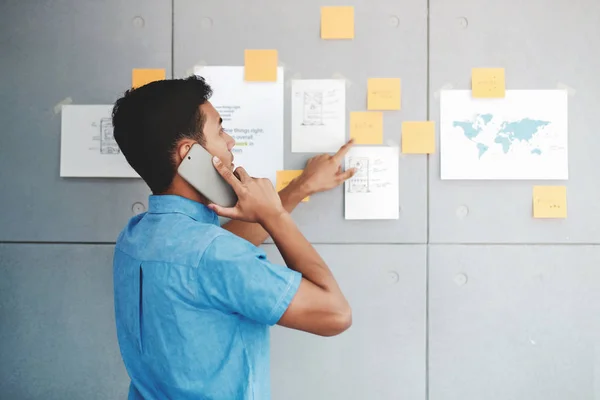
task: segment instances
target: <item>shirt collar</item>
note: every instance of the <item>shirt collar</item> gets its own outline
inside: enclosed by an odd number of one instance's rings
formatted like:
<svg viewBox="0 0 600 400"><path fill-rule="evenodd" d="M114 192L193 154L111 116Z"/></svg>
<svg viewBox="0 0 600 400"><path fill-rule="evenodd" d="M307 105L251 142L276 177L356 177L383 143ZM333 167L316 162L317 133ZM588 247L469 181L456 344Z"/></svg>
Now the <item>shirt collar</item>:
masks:
<svg viewBox="0 0 600 400"><path fill-rule="evenodd" d="M201 203L176 195L150 195L148 211L149 214L155 214L178 213L186 215L200 222L208 223L212 224L219 225L219 222L217 214Z"/></svg>

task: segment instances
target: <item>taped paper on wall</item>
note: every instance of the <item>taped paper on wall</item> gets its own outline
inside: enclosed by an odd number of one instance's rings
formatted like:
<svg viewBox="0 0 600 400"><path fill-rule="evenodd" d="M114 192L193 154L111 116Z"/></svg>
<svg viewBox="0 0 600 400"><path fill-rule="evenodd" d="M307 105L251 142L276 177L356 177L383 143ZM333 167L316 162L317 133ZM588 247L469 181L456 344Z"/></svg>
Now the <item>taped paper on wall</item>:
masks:
<svg viewBox="0 0 600 400"><path fill-rule="evenodd" d="M97 177L120 178L139 178L138 174L132 169L121 152L114 138L111 116L113 105L65 105L62 110L61 119L61 140L60 177Z"/></svg>
<svg viewBox="0 0 600 400"><path fill-rule="evenodd" d="M292 152L336 152L345 142L345 82L341 80L292 80L291 117L292 121L291 140Z"/></svg>
<svg viewBox="0 0 600 400"><path fill-rule="evenodd" d="M278 67L276 82L244 82L244 67L238 66L199 66L194 69L196 75L204 77L213 90L213 94L210 101L219 113L223 121L223 129L236 140L236 144L232 151L234 155L234 162L236 166L243 166L251 176L267 178L276 186L276 174L278 170L283 170L283 138L284 124L283 120L284 86L284 72L282 67Z"/></svg>
<svg viewBox="0 0 600 400"><path fill-rule="evenodd" d="M440 120L441 179L552 179L563 180L568 179L568 155L567 92L560 90L508 90L504 99L473 99L469 90L442 91L440 102L441 107Z"/></svg>
<svg viewBox="0 0 600 400"><path fill-rule="evenodd" d="M345 158L345 169L356 168L357 170L354 176L345 182L345 219L351 220L366 219L399 219L399 148L383 146L358 146L350 149Z"/></svg>

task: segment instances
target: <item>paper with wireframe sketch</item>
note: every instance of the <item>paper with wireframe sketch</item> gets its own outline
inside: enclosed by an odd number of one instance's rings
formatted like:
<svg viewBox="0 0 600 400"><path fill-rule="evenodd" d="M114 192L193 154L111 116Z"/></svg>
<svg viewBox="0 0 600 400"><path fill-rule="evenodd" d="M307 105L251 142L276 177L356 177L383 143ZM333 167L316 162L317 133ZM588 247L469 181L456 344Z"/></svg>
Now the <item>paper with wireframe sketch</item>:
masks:
<svg viewBox="0 0 600 400"><path fill-rule="evenodd" d="M321 80L292 80L292 92L291 107L292 117L291 142L292 152L336 152L345 142L346 117L345 112L345 81L340 79L325 79Z"/></svg>

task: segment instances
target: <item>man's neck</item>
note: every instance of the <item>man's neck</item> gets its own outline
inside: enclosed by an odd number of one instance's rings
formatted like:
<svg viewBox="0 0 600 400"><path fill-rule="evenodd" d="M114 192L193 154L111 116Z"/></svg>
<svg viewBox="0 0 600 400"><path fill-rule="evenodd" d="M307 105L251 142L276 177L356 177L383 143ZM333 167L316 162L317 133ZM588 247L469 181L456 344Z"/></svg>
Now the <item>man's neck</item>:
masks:
<svg viewBox="0 0 600 400"><path fill-rule="evenodd" d="M207 206L209 203L207 199L195 189L181 178L176 176L173 181L170 187L164 192L159 194L166 195L175 195L186 198L190 200L198 202Z"/></svg>

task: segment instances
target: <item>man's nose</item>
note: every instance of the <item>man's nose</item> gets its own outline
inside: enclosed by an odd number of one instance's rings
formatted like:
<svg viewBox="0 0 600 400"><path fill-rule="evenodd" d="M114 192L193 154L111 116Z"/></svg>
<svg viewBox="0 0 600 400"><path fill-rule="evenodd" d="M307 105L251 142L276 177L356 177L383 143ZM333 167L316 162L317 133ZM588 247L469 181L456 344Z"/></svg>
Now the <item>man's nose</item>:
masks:
<svg viewBox="0 0 600 400"><path fill-rule="evenodd" d="M228 150L231 150L235 145L235 139L232 137L228 135Z"/></svg>

